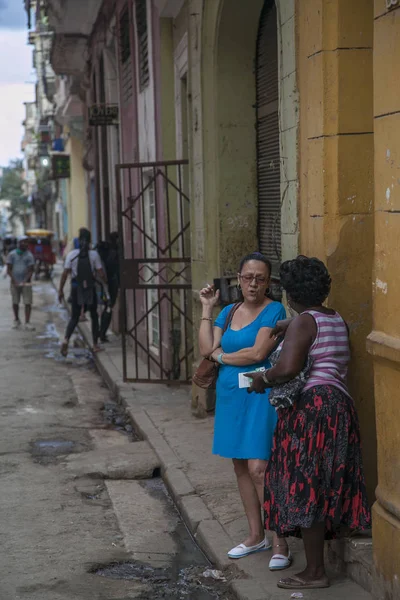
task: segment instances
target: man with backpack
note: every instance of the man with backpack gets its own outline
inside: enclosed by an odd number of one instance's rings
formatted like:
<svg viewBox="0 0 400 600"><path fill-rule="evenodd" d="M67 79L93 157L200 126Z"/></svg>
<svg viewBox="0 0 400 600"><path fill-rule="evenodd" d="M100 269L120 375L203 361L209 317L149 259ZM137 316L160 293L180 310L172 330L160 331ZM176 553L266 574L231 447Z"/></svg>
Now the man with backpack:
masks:
<svg viewBox="0 0 400 600"><path fill-rule="evenodd" d="M119 261L119 247L118 249L119 236L118 232L112 232L109 237L109 241L103 242L99 242L97 249L105 269L108 285L110 299L106 304L101 316L100 329L100 342L108 342L107 331L111 323L112 317L112 312L117 300L120 284Z"/></svg>
<svg viewBox="0 0 400 600"><path fill-rule="evenodd" d="M64 340L61 347L61 354L67 357L69 341L79 321L82 309L90 312L92 328L93 348L93 352L98 352L100 349L98 345L99 331L99 322L97 310L96 278L100 279L104 284L107 290L106 278L99 254L95 251L90 249L91 239L90 231L86 229L81 229L79 237L79 249L75 249L68 253L65 261L64 270L60 281L59 292L59 300L61 304L64 299L64 287L69 275L71 275L71 317L67 327ZM106 294L108 298L108 292Z"/></svg>

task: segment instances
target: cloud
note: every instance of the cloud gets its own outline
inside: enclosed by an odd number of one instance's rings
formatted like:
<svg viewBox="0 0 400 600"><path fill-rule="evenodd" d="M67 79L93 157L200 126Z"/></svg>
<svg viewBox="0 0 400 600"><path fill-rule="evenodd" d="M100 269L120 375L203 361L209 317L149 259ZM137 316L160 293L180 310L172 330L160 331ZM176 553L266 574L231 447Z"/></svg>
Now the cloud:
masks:
<svg viewBox="0 0 400 600"><path fill-rule="evenodd" d="M25 116L24 102L34 100L34 85L25 83L35 79L32 66L32 47L27 45L27 30L0 30L0 54L1 58L0 65L0 165L6 166L10 159L20 155L20 146L23 133L22 122ZM11 1L19 4L19 0L11 0Z"/></svg>
<svg viewBox="0 0 400 600"><path fill-rule="evenodd" d="M0 63L0 83L21 83L34 80L32 60L32 46L27 46L27 31L18 31L0 30L0 56L2 57Z"/></svg>
<svg viewBox="0 0 400 600"><path fill-rule="evenodd" d="M23 132L22 122L25 117L25 108L23 102L34 101L34 85L23 84L10 84L0 85L0 166L7 166L10 160L21 155L21 149L20 149Z"/></svg>
<svg viewBox="0 0 400 600"><path fill-rule="evenodd" d="M11 29L13 30L26 29L27 25L27 16L24 9L23 0L0 0L0 29Z"/></svg>

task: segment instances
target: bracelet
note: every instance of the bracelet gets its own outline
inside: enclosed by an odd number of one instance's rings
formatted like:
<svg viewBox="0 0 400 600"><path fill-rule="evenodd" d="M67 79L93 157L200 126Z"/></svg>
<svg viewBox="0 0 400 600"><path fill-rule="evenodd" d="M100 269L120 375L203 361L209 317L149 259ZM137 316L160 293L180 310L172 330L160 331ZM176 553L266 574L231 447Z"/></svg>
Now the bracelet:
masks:
<svg viewBox="0 0 400 600"><path fill-rule="evenodd" d="M224 353L220 353L217 357L217 359L218 363L222 365L225 364L223 360Z"/></svg>
<svg viewBox="0 0 400 600"><path fill-rule="evenodd" d="M205 318L203 317L199 320L204 321L208 321L212 322L214 320L211 318Z"/></svg>
<svg viewBox="0 0 400 600"><path fill-rule="evenodd" d="M264 382L265 383L267 384L271 384L270 380L269 382L266 372L267 373L265 370L262 374L262 378Z"/></svg>

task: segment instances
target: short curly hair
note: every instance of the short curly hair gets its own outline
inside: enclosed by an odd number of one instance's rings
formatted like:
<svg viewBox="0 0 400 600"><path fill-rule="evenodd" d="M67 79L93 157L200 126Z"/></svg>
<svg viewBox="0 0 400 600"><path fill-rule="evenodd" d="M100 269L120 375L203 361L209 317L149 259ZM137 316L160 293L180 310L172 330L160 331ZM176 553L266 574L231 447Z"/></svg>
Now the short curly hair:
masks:
<svg viewBox="0 0 400 600"><path fill-rule="evenodd" d="M311 258L304 256L299 256L295 259L286 261L281 265L280 272L281 285L294 301L303 306L320 306L325 300L329 294L331 286L331 278L327 269L323 262L316 258Z"/></svg>

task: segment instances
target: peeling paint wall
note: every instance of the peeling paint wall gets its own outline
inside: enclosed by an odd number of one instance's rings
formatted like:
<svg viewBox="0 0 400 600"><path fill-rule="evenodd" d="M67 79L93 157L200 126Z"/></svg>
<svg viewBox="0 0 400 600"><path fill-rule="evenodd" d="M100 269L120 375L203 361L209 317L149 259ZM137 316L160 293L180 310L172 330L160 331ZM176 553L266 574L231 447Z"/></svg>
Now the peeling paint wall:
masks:
<svg viewBox="0 0 400 600"><path fill-rule="evenodd" d="M250 4L239 0L189 0L189 62L191 109L191 157L192 237L192 276L194 292L194 319L196 334L199 315L198 290L206 283L222 275L236 274L241 257L258 248L257 221L256 112L255 107L256 95L254 70L257 33L264 0L253 0ZM298 177L297 148L299 114L296 71L295 16L294 0L277 1L279 50L280 94L282 229L283 258L289 258L298 253Z"/></svg>
<svg viewBox="0 0 400 600"><path fill-rule="evenodd" d="M244 254L257 248L257 212L255 78L254 70L256 41L260 15L265 0L257 0L248 5L238 0L217 0L210 2L191 0L189 6L189 52L192 111L192 144L193 254L194 285L197 289L213 277L236 272L239 260ZM294 0L277 2L279 30L279 66L281 81L280 104L282 172L282 225L284 258L294 255L298 250L298 188L297 165L298 105L296 75Z"/></svg>
<svg viewBox="0 0 400 600"><path fill-rule="evenodd" d="M373 327L368 339L368 348L374 360L375 391L378 443L378 486L376 492L377 500L373 512L374 529L373 534L375 564L379 578L377 582L377 597L400 598L400 483L398 474L400 469L400 407L398 391L400 387L400 326L399 303L400 284L399 271L400 241L400 105L399 88L400 80L398 58L400 54L400 5L392 3L393 10L387 10L387 3L382 0L376 0L374 16L374 125L375 159L375 191L374 206L375 242L374 246Z"/></svg>
<svg viewBox="0 0 400 600"><path fill-rule="evenodd" d="M299 144L300 201L300 228L301 250L304 254L317 256L326 262L333 280L329 304L341 313L350 326L352 358L349 380L350 388L358 409L364 446L363 451L369 497L373 503L377 478L376 471L376 434L373 372L371 359L366 350L366 339L372 328L372 280L374 237L373 198L374 191L373 93L373 0L323 2L319 0L297 1L299 52L300 137Z"/></svg>

